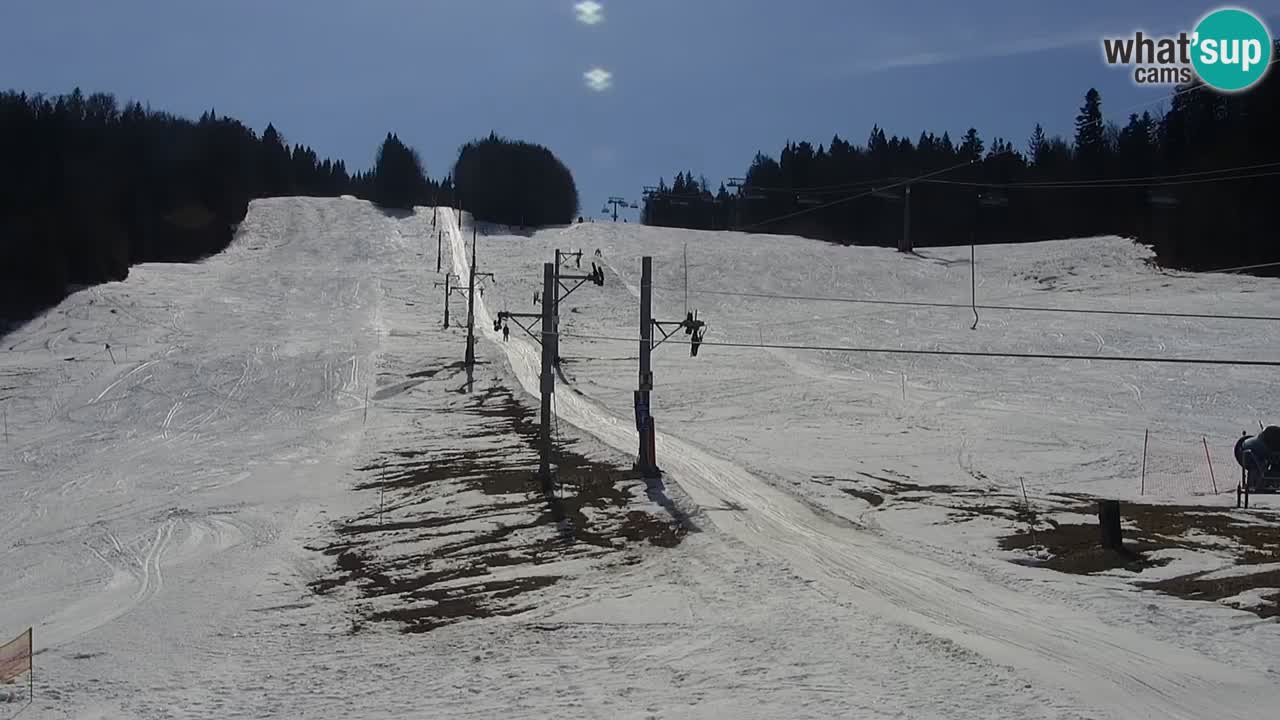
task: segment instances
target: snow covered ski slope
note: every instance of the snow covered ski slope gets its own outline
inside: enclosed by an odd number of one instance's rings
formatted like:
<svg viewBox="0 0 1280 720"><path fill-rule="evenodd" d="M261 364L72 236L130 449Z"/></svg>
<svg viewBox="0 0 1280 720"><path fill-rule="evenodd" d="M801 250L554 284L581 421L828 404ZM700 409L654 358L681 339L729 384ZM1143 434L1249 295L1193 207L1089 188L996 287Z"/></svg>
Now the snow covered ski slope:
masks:
<svg viewBox="0 0 1280 720"><path fill-rule="evenodd" d="M361 201L284 199L256 202L229 250L198 265L140 265L127 281L83 290L5 340L0 359L0 397L11 434L0 458L0 629L36 626L37 716L156 717L165 705L185 704L191 717L215 715L218 692L239 693L229 681L272 662L253 628L276 613L263 608L311 603L304 583L327 561L301 548L322 514L352 505L346 476L359 448L362 412L383 334L384 285L409 274L422 275L409 264L424 243L419 236L411 247L399 230L408 227ZM167 690L188 689L180 704Z"/></svg>
<svg viewBox="0 0 1280 720"><path fill-rule="evenodd" d="M823 478L887 478L921 489L950 486L1001 496L1026 483L1032 498L1079 492L1136 500L1144 430L1156 437L1144 492L1165 501L1225 505L1228 498L1201 492L1204 436L1225 486L1234 471L1229 442L1274 411L1267 369L893 355L707 346L693 359L681 343L655 351L657 448L671 494L696 528L678 548L642 550L633 561L587 570L550 588L530 611L406 636L383 624L352 634L353 599L315 595L307 585L333 568L334 558L305 548L335 540L330 520L369 513L379 501L353 489L376 444L411 443L417 426L447 433L449 416L379 408L379 379L414 357L462 356L460 332L442 329L433 255L437 229L446 231L445 266L467 277L471 232L445 213L386 214L359 200L289 198L255 202L229 250L198 265L141 265L128 280L82 291L3 341L0 399L11 433L0 455L0 635L36 627L36 704L23 716L45 718L275 717L590 717L1267 718L1280 700L1278 625L1225 607L1136 590L1118 573L1081 577L1017 565L991 551L988 531L957 523L924 502L884 513ZM562 308L564 373L555 404L564 429L625 459L636 447L631 405L637 358L635 334L640 256L655 256L658 318L684 316L683 250L688 243L690 302L710 324L708 339L781 345L846 345L1270 359L1270 324L1218 320L983 311L976 330L968 309L906 308L779 298L804 295L965 302L969 287L968 250L929 250L915 256L787 238L588 224L518 236L480 233L479 266L497 277L476 307L481 359L511 388L537 393L538 346L516 331L505 344L491 326L498 309L533 313L530 301L554 248L603 253L607 284L580 288ZM1228 276L1163 274L1144 263L1145 252L1120 239L1108 238L977 249L979 303L1265 315L1280 297L1276 281ZM399 409L431 389L395 382Z"/></svg>
<svg viewBox="0 0 1280 720"><path fill-rule="evenodd" d="M884 621L942 638L1121 717L1251 717L1279 693L1267 670L1276 657L1243 667L1178 646L1174 632L1160 640L1099 618L1097 613L1011 590L954 554L901 547L873 529L824 512L763 478L725 451L749 461L768 455L760 471L795 483L800 467L847 473L867 459L864 447L884 442L885 431L831 417L874 404L897 387L881 378L887 361L871 356L803 358L788 351L773 353L773 367L711 347L697 359L659 355L654 410L661 423L671 405L677 418L659 438L660 463L718 529L763 553L779 558L832 596L869 610ZM651 253L664 262L666 320L682 318L683 267L675 263L686 241L695 261L695 288L780 296L800 292L839 297L841 289L862 298L955 300L957 250L929 252L923 260L878 249L842 248L792 239L595 226L591 223L524 239L485 239L486 268L525 279L508 297L524 298L551 249L601 249L631 296L575 297L583 311L568 312L561 354L575 355L574 342L587 346L577 375L609 387L597 397L562 390L557 397L559 415L623 451L636 446L625 397L629 361L597 367L606 339L634 337L638 256ZM1212 418L1220 427L1249 422L1266 369L1168 369L1148 363L1132 369L1088 361L1016 368L1011 361L961 362L914 360L909 374L946 391L931 389L933 418L874 418L910 438L898 444L899 458L917 464L959 435L958 464L930 470L925 481L984 481L1005 463L1021 462L1005 481L1061 469L1014 449L989 459L976 453L967 434L981 435L987 443L1036 444L1047 436L1080 453L1106 452L1106 443L1061 440L1063 420L1100 439L1116 431L1116 418L1128 412L1193 434ZM770 343L829 344L831 331L858 345L1079 353L1104 351L1103 322L999 316L988 322L995 332L972 333L955 312L886 313L882 308L805 317L813 301L745 302L739 295L701 306L704 318L730 341L750 341L743 331L770 326ZM1189 288L1161 292L1174 284L1142 266L1138 249L1116 238L983 249L983 258L998 254L984 274L984 302L1035 304L1038 279L1018 289L1019 272L1037 271L1071 287L1053 299L1082 308L1114 307L1116 284L1133 309L1167 311L1178 294L1191 312L1205 312L1206 294L1215 313L1246 313L1271 303L1248 296L1257 288L1276 299L1276 284L1251 279L1193 280ZM1156 338L1171 337L1157 349L1179 357L1229 354L1238 359L1265 358L1268 345L1258 327L1216 321L1176 322L1177 335L1145 319L1124 318L1113 344L1121 354L1156 350ZM504 346L527 390L536 390L537 348L522 339ZM1101 482L1067 476L1057 480L1056 489L1092 489ZM1122 411L1110 393L1118 385L1134 388L1136 397ZM467 271L461 235L454 233L455 269ZM705 413L736 410L740 415L719 423L705 422ZM1117 493L1130 477L1112 467L1107 478ZM1138 295L1111 276L1138 273ZM778 423L742 437L742 425ZM1207 385L1217 391L1208 403L1198 402ZM1077 376L1075 393L1061 388L1071 376ZM1002 424L1000 436L989 431L993 420ZM1076 456L1058 462L1088 466ZM1220 287L1243 289L1228 298Z"/></svg>

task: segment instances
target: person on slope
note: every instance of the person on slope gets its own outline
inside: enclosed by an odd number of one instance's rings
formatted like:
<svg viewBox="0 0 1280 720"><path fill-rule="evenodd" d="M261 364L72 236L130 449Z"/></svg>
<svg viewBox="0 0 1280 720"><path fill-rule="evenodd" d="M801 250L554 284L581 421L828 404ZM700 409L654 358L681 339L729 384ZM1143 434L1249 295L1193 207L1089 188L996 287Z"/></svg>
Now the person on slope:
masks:
<svg viewBox="0 0 1280 720"><path fill-rule="evenodd" d="M506 343L509 339L509 325L504 324L502 329L503 339Z"/></svg>

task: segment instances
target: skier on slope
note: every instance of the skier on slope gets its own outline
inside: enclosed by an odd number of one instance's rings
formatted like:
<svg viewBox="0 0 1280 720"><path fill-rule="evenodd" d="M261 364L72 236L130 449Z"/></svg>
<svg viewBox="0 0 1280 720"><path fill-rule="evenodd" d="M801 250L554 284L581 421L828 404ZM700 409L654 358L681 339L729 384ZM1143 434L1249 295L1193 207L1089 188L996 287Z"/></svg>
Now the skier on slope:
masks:
<svg viewBox="0 0 1280 720"><path fill-rule="evenodd" d="M509 339L509 325L504 324L502 329L503 339L506 343Z"/></svg>

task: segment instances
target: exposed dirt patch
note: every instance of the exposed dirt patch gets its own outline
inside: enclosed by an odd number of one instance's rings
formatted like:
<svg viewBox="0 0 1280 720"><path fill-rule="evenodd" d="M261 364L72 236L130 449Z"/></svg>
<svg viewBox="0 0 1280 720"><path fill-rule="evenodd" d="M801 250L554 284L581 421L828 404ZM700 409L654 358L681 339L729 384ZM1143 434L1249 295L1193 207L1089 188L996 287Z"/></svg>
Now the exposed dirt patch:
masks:
<svg viewBox="0 0 1280 720"><path fill-rule="evenodd" d="M1189 599L1217 602L1240 594L1246 591L1263 588L1271 589L1280 588L1280 570L1221 578L1206 578L1212 573L1198 573L1156 582L1140 584L1141 586ZM1229 603L1234 607L1252 612L1263 618L1280 617L1280 589L1273 593L1261 595L1261 603L1242 606L1237 603Z"/></svg>
<svg viewBox="0 0 1280 720"><path fill-rule="evenodd" d="M1001 539L1000 546L1006 550L1018 550L1043 548L1051 554L1048 559L1038 563L1038 566L1062 572L1077 574L1090 574L1113 569L1124 569L1139 573L1146 568L1166 565L1171 561L1166 558L1156 559L1148 556L1152 551L1174 547L1172 543L1142 540L1126 541L1122 550L1105 549L1100 546L1101 532L1097 524L1055 524L1049 529L1033 533L1022 532Z"/></svg>
<svg viewBox="0 0 1280 720"><path fill-rule="evenodd" d="M448 437L423 439L424 449L394 451L363 468L358 490L375 490L384 501L361 515L337 523L338 540L318 550L335 558L335 570L310 585L318 595L349 587L367 600L377 600L375 609L365 611L366 620L398 622L405 632L423 632L463 619L515 614L529 608L536 592L561 581L563 561L624 555L628 545L677 546L688 529L677 512L637 510L637 502L661 493L629 469L586 457L575 450L576 440L558 437L552 459L557 468L558 490L549 497L535 477L539 431L536 413L499 385L479 381L475 390L452 409ZM443 381L446 367L418 372L419 377Z"/></svg>
<svg viewBox="0 0 1280 720"><path fill-rule="evenodd" d="M1043 548L1049 557L1036 565L1063 572L1087 574L1116 569L1139 572L1147 568L1167 565L1172 561L1170 557L1153 558L1151 552L1170 549L1233 554L1238 565L1280 562L1280 518L1276 513L1255 510L1245 511L1215 507L1179 506L1126 503L1120 506L1126 535L1124 551L1119 552L1100 548L1101 532L1097 524L1055 524L1050 530L1020 531L1001 539L1001 547L1008 550ZM1244 574L1220 579L1205 578L1211 573L1199 572L1154 582L1137 582L1138 586L1194 600L1217 601L1235 596L1247 590L1280 588L1280 571ZM1264 595L1262 604L1242 608L1265 618L1280 615L1277 595Z"/></svg>
<svg viewBox="0 0 1280 720"><path fill-rule="evenodd" d="M884 500L883 496L872 491L846 487L840 489L844 492L855 497L857 497L867 502L873 507L878 507L883 504Z"/></svg>
<svg viewBox="0 0 1280 720"><path fill-rule="evenodd" d="M1061 522L1052 516L1066 513L1096 516L1098 498L1078 493L1055 493L1026 502L1021 495L996 487L985 488L915 483L911 478L887 469L877 473L858 472L856 479L821 476L813 478L867 502L876 510L886 510L903 503L924 504L947 509L947 521L960 523L992 518L1009 533L998 541L1002 549L1035 553L1031 558L1018 558L1018 562L1071 574L1092 574L1116 569L1137 573L1150 568L1169 566L1174 557L1154 553L1172 549L1234 555L1237 566L1280 562L1280 512L1270 510L1136 503L1122 503L1121 510L1125 536L1122 550L1102 549L1100 528L1096 522ZM1210 573L1201 572L1154 582L1135 582L1138 586L1186 598L1216 602L1252 590L1260 590L1260 602L1241 607L1262 617L1280 617L1280 590L1270 595L1267 589L1280 588L1280 570L1213 579Z"/></svg>

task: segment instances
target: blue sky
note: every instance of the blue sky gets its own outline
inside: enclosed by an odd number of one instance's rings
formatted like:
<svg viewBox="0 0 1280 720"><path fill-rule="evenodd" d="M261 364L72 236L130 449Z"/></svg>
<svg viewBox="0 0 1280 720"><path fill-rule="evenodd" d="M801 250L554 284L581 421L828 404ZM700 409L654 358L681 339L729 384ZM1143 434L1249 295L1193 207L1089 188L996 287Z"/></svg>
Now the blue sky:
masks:
<svg viewBox="0 0 1280 720"><path fill-rule="evenodd" d="M998 135L1022 145L1037 121L1053 133L1068 134L1085 90L1097 86L1112 120L1168 91L1135 87L1126 71L1103 65L1100 36L1190 30L1198 18L1220 4L1182 0L1103 1L973 0L966 2L810 0L599 0L601 22L583 24L572 0L148 0L5 0L0 6L0 87L47 93L102 90L188 116L213 107L260 130L272 121L288 138L361 169L370 166L378 141L390 130L419 149L433 178L447 173L459 146L490 131L546 144L575 171L586 213L595 212L610 193L638 201L641 187L683 169L705 174L713 183L743 172L757 149L775 155L786 139L827 143L834 133L862 144L874 123L914 139L924 129L958 135L973 125L988 143ZM1280 0L1256 0L1242 6L1266 17L1274 33L1280 26ZM596 66L612 74L606 91L589 90L583 74Z"/></svg>

